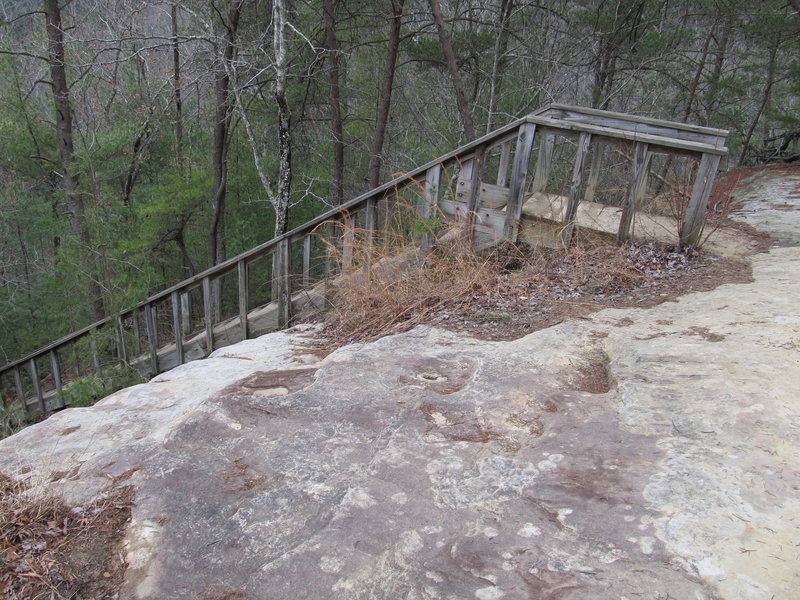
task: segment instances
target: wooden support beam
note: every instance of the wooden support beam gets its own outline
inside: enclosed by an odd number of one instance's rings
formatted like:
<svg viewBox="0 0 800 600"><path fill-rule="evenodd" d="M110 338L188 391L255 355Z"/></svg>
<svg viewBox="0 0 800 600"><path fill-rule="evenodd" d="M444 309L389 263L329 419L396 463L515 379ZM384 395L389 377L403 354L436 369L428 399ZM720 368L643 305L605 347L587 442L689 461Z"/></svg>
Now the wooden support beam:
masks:
<svg viewBox="0 0 800 600"><path fill-rule="evenodd" d="M177 361L179 365L184 364L184 357L183 338L181 326L181 308L178 290L171 293L171 301L173 317L173 323L174 339L176 350Z"/></svg>
<svg viewBox="0 0 800 600"><path fill-rule="evenodd" d="M247 266L246 261L242 260L237 263L238 283L238 298L239 314L240 332L243 340L248 339L248 328L247 324L248 304L249 289L248 288Z"/></svg>
<svg viewBox="0 0 800 600"><path fill-rule="evenodd" d="M308 234L303 237L303 287L307 289L310 285L312 243L313 239L312 234Z"/></svg>
<svg viewBox="0 0 800 600"><path fill-rule="evenodd" d="M503 236L515 243L517 239L519 221L524 200L530 155L537 128L534 124L524 124L519 129L516 143L509 195L503 232Z"/></svg>
<svg viewBox="0 0 800 600"><path fill-rule="evenodd" d="M100 364L96 341L94 338L90 338L90 342L89 343L92 356L92 366L96 374L100 371Z"/></svg>
<svg viewBox="0 0 800 600"><path fill-rule="evenodd" d="M36 366L35 359L31 358L28 363L35 396L37 398L39 410L42 413L46 412L46 408L42 391L39 379L38 370Z"/></svg>
<svg viewBox="0 0 800 600"><path fill-rule="evenodd" d="M476 213L479 207L478 203L480 191L482 173L484 166L485 150L485 146L479 146L475 151L474 158L470 162L470 189L467 201L467 238L471 245L474 238L474 228Z"/></svg>
<svg viewBox="0 0 800 600"><path fill-rule="evenodd" d="M375 198L370 198L365 204L364 208L365 214L365 245L370 250L374 241L378 223L377 208L377 203ZM352 234L352 227L353 223L348 212L344 218L349 219L344 226L345 230L342 238L344 243L344 237L347 233L348 228Z"/></svg>
<svg viewBox="0 0 800 600"><path fill-rule="evenodd" d="M352 268L354 249L355 236L353 219L350 213L345 213L341 221L341 242L342 246L341 255L341 269L342 273L346 273ZM369 238L367 244L371 246L373 242L370 235L376 230L373 228L368 231Z"/></svg>
<svg viewBox="0 0 800 600"><path fill-rule="evenodd" d="M426 171L424 190L424 195L420 211L420 216L423 221L424 232L420 240L420 244L423 249L429 249L432 243L432 234L428 228L437 206L441 172L441 165L434 165Z"/></svg>
<svg viewBox="0 0 800 600"><path fill-rule="evenodd" d="M183 334L188 336L191 332L191 302L189 290L187 291L180 293L182 325Z"/></svg>
<svg viewBox="0 0 800 600"><path fill-rule="evenodd" d="M138 357L142 352L142 348L140 331L139 322L140 310L136 310L131 313L132 320L133 326L133 333L135 341L135 352Z"/></svg>
<svg viewBox="0 0 800 600"><path fill-rule="evenodd" d="M591 134L583 133L579 137L578 144L567 203L563 221L562 239L565 246L568 247L572 244L573 240L575 225L575 217L579 200L578 196L582 180L585 161L591 139Z"/></svg>
<svg viewBox="0 0 800 600"><path fill-rule="evenodd" d="M496 183L499 186L507 186L508 168L510 163L511 149L511 141L507 141L502 144L497 176Z"/></svg>
<svg viewBox="0 0 800 600"><path fill-rule="evenodd" d="M58 393L62 392L63 389L61 373L58 361L57 350L54 349L49 352L49 356L51 371L54 381L56 392Z"/></svg>
<svg viewBox="0 0 800 600"><path fill-rule="evenodd" d="M151 370L154 375L160 372L158 363L157 348L156 322L154 312L155 312L155 308L153 304L146 304L144 308L145 326L150 360L151 366Z"/></svg>
<svg viewBox="0 0 800 600"><path fill-rule="evenodd" d="M696 246L700 244L702 234L705 212L720 160L720 155L705 153L702 157L695 180L692 193L680 234L680 246Z"/></svg>
<svg viewBox="0 0 800 600"><path fill-rule="evenodd" d="M634 154L632 162L632 179L629 185L627 197L622 213L617 236L620 241L627 241L631 236L631 226L633 222L636 209L637 202L641 197L646 186L648 172L652 155L648 148L648 144L644 143L637 143L634 150Z"/></svg>
<svg viewBox="0 0 800 600"><path fill-rule="evenodd" d="M544 190L548 182L554 147L554 135L550 133L545 133L540 136L540 144L538 152L531 192L533 194Z"/></svg>
<svg viewBox="0 0 800 600"><path fill-rule="evenodd" d="M204 277L202 281L203 302L204 314L204 322L206 342L206 355L209 355L214 349L213 326L213 317L211 293L211 284L210 277Z"/></svg>
<svg viewBox="0 0 800 600"><path fill-rule="evenodd" d="M289 271L290 253L289 239L285 238L279 243L275 251L277 257L277 278L279 282L277 301L278 309L278 328L283 329L288 328L291 318L291 295Z"/></svg>
<svg viewBox="0 0 800 600"><path fill-rule="evenodd" d="M595 138L592 147L592 158L589 170L589 175L583 198L583 202L592 202L595 196L602 165L603 152L604 148L603 143L600 139Z"/></svg>
<svg viewBox="0 0 800 600"><path fill-rule="evenodd" d="M118 350L118 360L126 365L128 362L127 350L124 337L124 324L121 316L117 317L115 331L116 329L116 338Z"/></svg>
<svg viewBox="0 0 800 600"><path fill-rule="evenodd" d="M24 410L26 415L30 415L30 410L27 401L27 399L22 382L20 369L18 365L13 368L13 374L17 397Z"/></svg>

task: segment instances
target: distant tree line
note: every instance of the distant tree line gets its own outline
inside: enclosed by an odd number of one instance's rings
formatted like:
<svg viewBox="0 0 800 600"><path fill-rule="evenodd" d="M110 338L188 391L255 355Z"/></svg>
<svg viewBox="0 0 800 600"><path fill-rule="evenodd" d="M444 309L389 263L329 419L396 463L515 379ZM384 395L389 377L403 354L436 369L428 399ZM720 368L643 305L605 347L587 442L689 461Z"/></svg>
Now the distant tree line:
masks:
<svg viewBox="0 0 800 600"><path fill-rule="evenodd" d="M765 144L796 143L800 130L800 1L663 0L0 0L0 362L6 361L261 242L400 172L550 102L572 103L730 129L731 165L763 156Z"/></svg>

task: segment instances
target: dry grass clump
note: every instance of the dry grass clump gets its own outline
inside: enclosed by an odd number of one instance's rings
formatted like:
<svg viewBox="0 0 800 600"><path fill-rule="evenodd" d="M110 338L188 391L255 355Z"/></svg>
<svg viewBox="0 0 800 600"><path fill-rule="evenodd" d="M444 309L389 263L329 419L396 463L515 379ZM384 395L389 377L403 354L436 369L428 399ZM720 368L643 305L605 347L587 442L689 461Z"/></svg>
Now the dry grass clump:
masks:
<svg viewBox="0 0 800 600"><path fill-rule="evenodd" d="M330 283L327 337L341 343L373 340L383 336L408 330L445 306L457 304L481 289L490 278L493 266L490 258L465 250L463 239L459 238L437 245L428 252L423 252L412 243L404 244L400 237L392 236L390 244L384 238L383 243L357 247L354 253L352 265L344 273Z"/></svg>
<svg viewBox="0 0 800 600"><path fill-rule="evenodd" d="M131 488L120 488L110 497L79 511L71 509L56 497L33 494L21 484L0 473L0 598L37 600L41 599L92 598L97 600L114 598L122 579L124 564L119 553L119 543L130 516Z"/></svg>

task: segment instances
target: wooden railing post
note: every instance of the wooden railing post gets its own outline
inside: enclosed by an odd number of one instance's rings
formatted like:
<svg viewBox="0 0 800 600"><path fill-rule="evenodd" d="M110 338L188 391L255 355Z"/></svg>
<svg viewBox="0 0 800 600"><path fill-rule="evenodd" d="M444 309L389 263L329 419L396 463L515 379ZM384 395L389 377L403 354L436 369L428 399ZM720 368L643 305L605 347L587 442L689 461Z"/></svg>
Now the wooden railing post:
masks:
<svg viewBox="0 0 800 600"><path fill-rule="evenodd" d="M204 312L204 321L206 341L206 355L211 354L214 349L213 327L214 325L213 319L212 302L211 294L212 294L211 282L209 277L204 277L202 281L203 304Z"/></svg>
<svg viewBox="0 0 800 600"><path fill-rule="evenodd" d="M177 291L171 292L171 301L173 316L174 343L175 342L177 364L180 365L184 363L184 357L183 338L181 326L181 309L179 295Z"/></svg>
<svg viewBox="0 0 800 600"><path fill-rule="evenodd" d="M58 362L57 350L55 348L49 352L49 356L51 368L51 372L53 376L56 391L59 395L63 390L62 380L61 375L60 368Z"/></svg>
<svg viewBox="0 0 800 600"><path fill-rule="evenodd" d="M121 363L126 364L128 363L127 351L124 338L124 325L121 315L116 320L116 338L118 349L118 359Z"/></svg>
<svg viewBox="0 0 800 600"><path fill-rule="evenodd" d="M188 336L191 332L191 302L189 290L188 290L180 294L182 323L183 334Z"/></svg>
<svg viewBox="0 0 800 600"><path fill-rule="evenodd" d="M243 340L248 339L248 324L247 320L249 291L248 286L247 265L244 260L240 260L237 264L238 284L238 300L239 310L240 332Z"/></svg>
<svg viewBox="0 0 800 600"><path fill-rule="evenodd" d="M714 154L703 153L693 187L692 193L680 234L680 246L697 246L701 240L705 211L719 164L721 156Z"/></svg>
<svg viewBox="0 0 800 600"><path fill-rule="evenodd" d="M438 202L438 196L441 172L441 165L437 164L427 170L425 178L424 195L420 212L420 216L423 221L424 232L420 240L421 247L425 250L429 249L433 241L429 226Z"/></svg>
<svg viewBox="0 0 800 600"><path fill-rule="evenodd" d="M544 133L541 137L541 142L539 148L535 169L534 178L531 189L531 195L544 190L548 182L554 147L554 135L550 133Z"/></svg>
<svg viewBox="0 0 800 600"><path fill-rule="evenodd" d="M512 242L516 242L524 197L531 149L536 133L536 124L524 123L519 129L516 142L515 153L508 200L504 225L503 235Z"/></svg>
<svg viewBox="0 0 800 600"><path fill-rule="evenodd" d="M602 143L599 139L595 139L593 146L592 158L589 170L589 175L583 198L583 202L592 202L595 196L602 165L603 147Z"/></svg>
<svg viewBox="0 0 800 600"><path fill-rule="evenodd" d="M476 213L478 208L482 173L484 165L485 151L485 146L478 146L475 150L474 158L470 162L470 191L467 202L467 238L471 247L474 241L475 235L475 225Z"/></svg>
<svg viewBox="0 0 800 600"><path fill-rule="evenodd" d="M29 368L35 396L37 398L39 410L42 413L46 412L46 408L42 391L39 379L38 371L35 363L35 359L31 358L29 361Z"/></svg>
<svg viewBox="0 0 800 600"><path fill-rule="evenodd" d="M580 189L585 160L592 135L584 132L580 134L572 176L571 185L568 196L566 209L563 219L562 241L567 248L572 244L575 226L575 218L579 201L578 194Z"/></svg>
<svg viewBox="0 0 800 600"><path fill-rule="evenodd" d="M496 185L506 187L507 179L507 174L510 160L511 148L511 141L507 141L502 144L497 176Z"/></svg>
<svg viewBox="0 0 800 600"><path fill-rule="evenodd" d="M153 305L148 303L144 307L145 326L152 372L155 376L159 371L158 358L157 351L157 343L156 322L154 314L155 309Z"/></svg>
<svg viewBox="0 0 800 600"><path fill-rule="evenodd" d="M313 242L312 234L306 234L303 238L303 271L302 280L304 288L308 288L310 285L311 259L312 247L312 240Z"/></svg>
<svg viewBox="0 0 800 600"><path fill-rule="evenodd" d="M284 238L279 242L277 247L274 251L277 258L277 267L275 275L278 281L277 308L278 308L278 325L279 329L284 329L288 327L291 319L291 296L289 272L290 253L289 238Z"/></svg>
<svg viewBox="0 0 800 600"><path fill-rule="evenodd" d="M30 415L29 405L28 407L27 399L22 382L20 370L18 366L14 366L13 373L14 381L16 389L17 397L26 415Z"/></svg>
<svg viewBox="0 0 800 600"><path fill-rule="evenodd" d="M652 154L648 151L648 144L644 143L637 143L635 147L632 168L632 180L629 186L628 193L621 217L617 236L620 241L627 241L631 236L631 226L633 222L636 209L637 200L639 200L646 185L648 172Z"/></svg>

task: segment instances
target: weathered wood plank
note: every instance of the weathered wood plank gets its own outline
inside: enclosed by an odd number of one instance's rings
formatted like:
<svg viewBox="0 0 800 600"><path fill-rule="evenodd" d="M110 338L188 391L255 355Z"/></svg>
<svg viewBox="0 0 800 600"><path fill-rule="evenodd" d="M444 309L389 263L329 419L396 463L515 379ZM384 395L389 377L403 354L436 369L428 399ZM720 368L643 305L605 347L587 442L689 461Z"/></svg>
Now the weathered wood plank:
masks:
<svg viewBox="0 0 800 600"><path fill-rule="evenodd" d="M19 402L25 411L26 415L30 415L30 409L27 402L27 398L25 392L22 382L21 374L19 366L15 366L13 369L14 382L16 390L17 398Z"/></svg>
<svg viewBox="0 0 800 600"><path fill-rule="evenodd" d="M181 306L182 328L184 335L189 335L191 332L191 302L189 289L188 289L180 294Z"/></svg>
<svg viewBox="0 0 800 600"><path fill-rule="evenodd" d="M470 163L470 189L467 201L467 236L469 240L474 240L474 228L476 211L479 207L478 201L481 184L481 177L484 166L485 148L482 145L475 150L474 158Z"/></svg>
<svg viewBox="0 0 800 600"><path fill-rule="evenodd" d="M180 365L184 363L184 357L183 338L181 326L181 309L179 295L180 292L176 291L171 294L171 301L173 318L174 341L176 349L178 364Z"/></svg>
<svg viewBox="0 0 800 600"><path fill-rule="evenodd" d="M500 158L498 168L498 173L496 181L496 185L503 187L507 185L508 175L508 170L510 162L512 144L510 140L502 144Z"/></svg>
<svg viewBox="0 0 800 600"><path fill-rule="evenodd" d="M525 124L520 127L517 138L505 219L503 229L503 236L516 243L522 207L524 200L530 155L536 132L536 126L532 124Z"/></svg>
<svg viewBox="0 0 800 600"><path fill-rule="evenodd" d="M152 304L147 304L144 308L145 325L151 369L153 374L159 373L159 368L157 350L158 350L155 318L154 314L155 308Z"/></svg>
<svg viewBox="0 0 800 600"><path fill-rule="evenodd" d="M678 154L687 153L695 155L705 153L720 155L727 154L728 150L725 146L715 146L708 144L677 139L669 137L619 129L557 119L534 116L526 118L528 121L558 132L564 134L568 132L577 133L589 133L597 137L604 137L610 139L622 139L631 141L648 143L653 151L659 151Z"/></svg>
<svg viewBox="0 0 800 600"><path fill-rule="evenodd" d="M579 200L578 194L581 186L585 160L591 140L591 135L587 133L582 133L579 139L572 176L571 184L564 216L562 235L562 239L566 247L570 246L573 240L575 225L575 217Z"/></svg>
<svg viewBox="0 0 800 600"><path fill-rule="evenodd" d="M438 204L439 191L441 172L441 165L437 164L428 169L425 176L424 193L420 209L420 215L424 223L425 230L419 241L423 249L429 249L433 241L431 232L427 229Z"/></svg>
<svg viewBox="0 0 800 600"><path fill-rule="evenodd" d="M554 135L551 133L545 133L540 136L540 144L535 167L534 178L531 188L531 193L534 194L544 190L547 184L551 167L554 144Z"/></svg>
<svg viewBox="0 0 800 600"><path fill-rule="evenodd" d="M128 361L127 349L125 344L124 333L124 326L121 315L116 321L115 333L116 337L118 353L118 359L123 363L127 363Z"/></svg>
<svg viewBox="0 0 800 600"><path fill-rule="evenodd" d="M239 316L240 332L243 340L248 338L247 318L249 290L247 270L248 271L246 260L242 260L237 264L238 286L238 298Z"/></svg>
<svg viewBox="0 0 800 600"><path fill-rule="evenodd" d="M583 202L593 202L595 196L601 170L604 146L600 139L595 139L592 145L592 158L589 170L589 174L583 198Z"/></svg>
<svg viewBox="0 0 800 600"><path fill-rule="evenodd" d="M311 263L312 245L313 239L312 234L308 234L303 239L303 272L302 279L304 288L309 287L311 278Z"/></svg>
<svg viewBox="0 0 800 600"><path fill-rule="evenodd" d="M637 200L640 198L646 183L652 154L648 151L648 145L644 143L636 143L634 151L634 155L632 161L632 179L629 184L627 198L622 213L617 237L621 241L627 241L631 236L631 225L633 221L636 209Z"/></svg>
<svg viewBox="0 0 800 600"><path fill-rule="evenodd" d="M39 380L38 370L36 366L35 359L31 358L28 362L35 397L38 403L39 412L43 413L46 412L46 408L44 398L41 387L41 384Z"/></svg>
<svg viewBox="0 0 800 600"><path fill-rule="evenodd" d="M342 247L341 254L341 272L347 272L352 268L354 251L355 235L353 218L350 213L345 213L341 220L341 243ZM372 240L369 234L375 231L374 227L368 231L368 239L366 243L371 247Z"/></svg>
<svg viewBox="0 0 800 600"><path fill-rule="evenodd" d="M705 213L707 204L720 161L720 155L703 154L694 183L692 193L683 224L681 228L680 241L681 246L697 246L701 241Z"/></svg>
<svg viewBox="0 0 800 600"><path fill-rule="evenodd" d="M206 346L206 355L211 354L214 349L214 343L213 328L214 324L213 319L213 315L211 301L211 284L210 277L205 277L202 281L203 304L204 310L204 322Z"/></svg>
<svg viewBox="0 0 800 600"><path fill-rule="evenodd" d="M51 369L51 373L53 377L56 391L60 393L63 389L62 381L61 372L58 360L57 350L51 350L49 353L49 357Z"/></svg>
<svg viewBox="0 0 800 600"><path fill-rule="evenodd" d="M654 119L627 114L588 108L554 104L541 113L541 116L558 118L564 120L616 128L628 131L673 137L683 140L698 142L713 145L723 145L729 131L700 126Z"/></svg>
<svg viewBox="0 0 800 600"><path fill-rule="evenodd" d="M140 311L136 310L131 313L132 325L133 332L135 344L134 346L135 350L134 351L136 355L142 354L142 349L140 333L139 319Z"/></svg>
<svg viewBox="0 0 800 600"><path fill-rule="evenodd" d="M278 261L277 277L280 283L277 299L278 315L278 328L283 329L288 327L291 319L291 308L292 310L289 270L290 258L290 247L288 239L283 239L276 249Z"/></svg>

